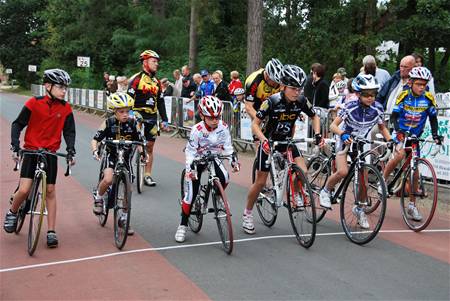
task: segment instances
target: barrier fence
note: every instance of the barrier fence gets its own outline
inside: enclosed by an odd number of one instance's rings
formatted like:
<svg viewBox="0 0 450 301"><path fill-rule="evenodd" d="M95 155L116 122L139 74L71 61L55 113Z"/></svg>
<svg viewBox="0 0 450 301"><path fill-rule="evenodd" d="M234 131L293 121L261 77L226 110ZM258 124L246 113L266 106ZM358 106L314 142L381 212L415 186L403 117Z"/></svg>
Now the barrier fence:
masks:
<svg viewBox="0 0 450 301"><path fill-rule="evenodd" d="M436 94L436 100L438 105L439 123L439 134L444 136L444 142L439 154L435 157L429 156L434 145L430 143L425 143L421 147L422 156L431 161L436 170L438 178L448 184L450 180L450 103L450 92ZM233 103L224 101L223 119L229 126L235 147L241 151L245 151L249 149L254 150L254 145L251 130L251 121L245 111L243 102L239 107L234 107ZM194 102L186 98L174 97L165 97L165 102L166 110L170 127L174 129L172 136L180 136L186 138L189 133L191 128L196 122ZM78 109L85 111L90 111L105 115L108 113L106 102L107 97L104 91L74 88L69 88L65 99ZM321 129L323 137L331 137L329 127L335 115L332 111L320 108L314 108L321 119ZM309 119L306 115L303 121L297 120L295 134L298 137L312 137L311 127ZM32 94L36 96L41 96L45 94L44 86L40 85L31 85ZM312 154L313 146L304 144L299 145L300 149L308 155ZM428 122L421 137L426 138L431 138L431 130ZM389 115L385 114L386 125L391 129Z"/></svg>

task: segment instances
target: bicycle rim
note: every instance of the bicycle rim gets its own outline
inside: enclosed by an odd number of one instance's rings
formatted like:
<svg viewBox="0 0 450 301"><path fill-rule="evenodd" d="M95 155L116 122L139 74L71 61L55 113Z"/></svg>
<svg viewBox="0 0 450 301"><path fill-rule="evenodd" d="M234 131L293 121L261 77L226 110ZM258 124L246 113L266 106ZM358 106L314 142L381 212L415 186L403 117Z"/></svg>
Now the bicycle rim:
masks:
<svg viewBox="0 0 450 301"><path fill-rule="evenodd" d="M276 197L276 193L274 187L274 180L272 170L270 172L265 185L262 190L259 194L256 201L256 205L257 211L262 221L265 226L269 227L273 226L276 221L278 209L275 203ZM253 164L252 175L252 182L253 184L256 177L256 159Z"/></svg>
<svg viewBox="0 0 450 301"><path fill-rule="evenodd" d="M422 158L417 158L418 177L418 185L413 187L410 183L411 171L410 167L406 172L402 182L402 186L400 200L401 211L403 219L408 227L412 230L418 232L423 230L428 226L432 219L437 205L438 190L437 187L437 178L433 167L429 161ZM414 220L408 211L409 203L414 203L423 219L420 220Z"/></svg>
<svg viewBox="0 0 450 301"><path fill-rule="evenodd" d="M26 199L24 202L23 202L18 211L18 219L17 226L15 232L17 234L19 234L22 228L31 204L31 200L30 202L28 195Z"/></svg>
<svg viewBox="0 0 450 301"><path fill-rule="evenodd" d="M291 225L298 242L302 246L306 248L311 247L314 242L316 233L316 217L315 198L309 196L314 196L310 185L301 169L294 165L292 168L292 175L288 177L287 192L287 204Z"/></svg>
<svg viewBox="0 0 450 301"><path fill-rule="evenodd" d="M344 190L346 197L342 198L340 205L340 217L342 226L345 233L349 240L356 244L363 245L375 238L381 227L385 216L386 206L386 186L382 176L376 167L370 164L363 164L358 172L359 181L357 186L354 180L356 170L348 179L344 185ZM378 184L381 182L382 192L381 196L378 192ZM364 217L367 219L368 226L363 224ZM378 201L379 203L376 207L374 206Z"/></svg>
<svg viewBox="0 0 450 301"><path fill-rule="evenodd" d="M331 173L331 169L328 163L324 162L324 158L317 157L309 161L307 166L308 170L308 178L315 200L315 204L320 204L320 197L319 197L321 189L325 186L327 180ZM316 216L316 223L319 223L324 217L327 211L327 210L322 207L318 205L319 206L315 206Z"/></svg>
<svg viewBox="0 0 450 301"><path fill-rule="evenodd" d="M201 230L203 222L202 206L199 197L197 197L192 203L190 215L188 221L188 225L192 231L192 232L197 233Z"/></svg>
<svg viewBox="0 0 450 301"><path fill-rule="evenodd" d="M212 197L215 215L215 218L222 243L224 250L227 254L231 254L233 249L233 234L229 204L227 197L223 189L221 184L216 179L214 182L214 187L212 191Z"/></svg>
<svg viewBox="0 0 450 301"><path fill-rule="evenodd" d="M117 249L122 249L125 244L127 239L129 226L130 222L131 204L131 189L129 180L128 176L124 173L120 173L117 177L117 182L115 186L115 190L114 223L114 238Z"/></svg>
<svg viewBox="0 0 450 301"><path fill-rule="evenodd" d="M38 243L44 215L45 210L46 190L46 178L44 174L38 174L34 179L33 183L32 194L32 198L30 208L30 220L28 236L28 252L31 257L36 249Z"/></svg>

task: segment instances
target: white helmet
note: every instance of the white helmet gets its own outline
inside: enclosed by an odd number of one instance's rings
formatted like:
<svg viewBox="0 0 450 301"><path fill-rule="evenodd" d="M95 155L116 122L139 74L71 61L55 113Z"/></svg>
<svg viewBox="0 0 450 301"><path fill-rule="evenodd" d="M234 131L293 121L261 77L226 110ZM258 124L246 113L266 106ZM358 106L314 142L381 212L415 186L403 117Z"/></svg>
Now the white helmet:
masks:
<svg viewBox="0 0 450 301"><path fill-rule="evenodd" d="M245 90L242 88L236 88L233 93L235 96L245 94Z"/></svg>
<svg viewBox="0 0 450 301"><path fill-rule="evenodd" d="M428 81L430 80L432 76L430 70L425 67L414 67L409 73L410 80L411 79L422 79Z"/></svg>
<svg viewBox="0 0 450 301"><path fill-rule="evenodd" d="M277 83L280 83L281 72L283 68L283 64L278 59L274 58L272 58L272 59L268 61L265 67L265 71L266 71L268 75L271 80Z"/></svg>
<svg viewBox="0 0 450 301"><path fill-rule="evenodd" d="M214 96L208 95L209 96L204 96L200 101L198 107L199 111L202 115L210 117L214 117L216 118L221 116L222 112L222 103L220 99Z"/></svg>
<svg viewBox="0 0 450 301"><path fill-rule="evenodd" d="M374 89L378 90L380 87L377 80L373 75L369 74L359 74L352 82L352 87L355 92L360 92L363 90L374 90Z"/></svg>
<svg viewBox="0 0 450 301"><path fill-rule="evenodd" d="M345 88L347 84L346 83L346 82L342 80L337 82L336 81L335 87L339 90Z"/></svg>

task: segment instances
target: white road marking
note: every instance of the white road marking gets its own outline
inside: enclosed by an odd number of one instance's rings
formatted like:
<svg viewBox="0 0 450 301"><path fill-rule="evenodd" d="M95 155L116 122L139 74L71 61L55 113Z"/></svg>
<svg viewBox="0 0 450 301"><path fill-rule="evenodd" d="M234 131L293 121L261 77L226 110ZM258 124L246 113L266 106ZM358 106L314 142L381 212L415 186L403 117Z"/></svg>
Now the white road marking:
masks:
<svg viewBox="0 0 450 301"><path fill-rule="evenodd" d="M65 260L38 264L21 266L0 269L0 273L44 267L86 261L99 259L116 256L138 253L154 251L160 251L198 247L221 244L221 240L220 241L212 242L193 244L182 244L170 246L138 249L111 253L94 256L78 258L76 259ZM276 235L272 236L254 237L234 240L234 243L271 239L288 238L294 238L296 235ZM381 230L380 233L415 233L414 231L401 229L403 230ZM431 229L422 231L420 232L435 233L450 232L450 229ZM345 232L334 232L330 233L319 233L315 236L328 236L345 235Z"/></svg>

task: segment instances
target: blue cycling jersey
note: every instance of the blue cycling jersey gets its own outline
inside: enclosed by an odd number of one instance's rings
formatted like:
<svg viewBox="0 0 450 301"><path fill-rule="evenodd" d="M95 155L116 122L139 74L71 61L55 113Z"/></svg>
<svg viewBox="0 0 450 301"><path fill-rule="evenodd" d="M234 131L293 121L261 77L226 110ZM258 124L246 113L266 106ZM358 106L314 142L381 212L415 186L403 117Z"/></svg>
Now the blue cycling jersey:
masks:
<svg viewBox="0 0 450 301"><path fill-rule="evenodd" d="M425 125L428 116L437 116L436 106L436 102L433 96L430 92L425 92L421 95L417 97L413 95L412 91L409 89L402 92L398 97L392 113L398 113L398 124L399 130L413 134L417 136L421 135Z"/></svg>
<svg viewBox="0 0 450 301"><path fill-rule="evenodd" d="M213 95L214 93L214 82L211 80L207 81L209 82L205 82L203 81L200 86L201 94L202 94L201 96Z"/></svg>
<svg viewBox="0 0 450 301"><path fill-rule="evenodd" d="M376 124L383 124L382 113L383 115L383 107L379 102L374 102L371 106L367 107L362 105L359 100L355 100L345 104L344 108L339 111L338 115L343 121L340 126L342 130L354 136L362 138L366 138L368 134L371 130Z"/></svg>

